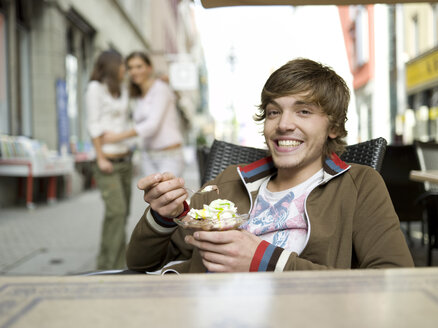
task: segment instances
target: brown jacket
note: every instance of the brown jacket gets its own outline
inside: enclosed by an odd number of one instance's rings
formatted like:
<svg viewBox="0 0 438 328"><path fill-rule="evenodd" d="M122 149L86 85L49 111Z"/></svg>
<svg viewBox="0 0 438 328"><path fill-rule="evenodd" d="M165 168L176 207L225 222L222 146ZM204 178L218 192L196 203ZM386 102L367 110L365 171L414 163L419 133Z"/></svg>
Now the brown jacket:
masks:
<svg viewBox="0 0 438 328"><path fill-rule="evenodd" d="M309 228L308 241L301 255L278 248L275 261L282 263L270 263L270 268L276 271L369 268L413 267L414 264L384 182L379 173L370 167L354 164L348 166L335 155L331 159L327 159L324 165L324 181L308 195L305 204ZM177 260L184 261L171 267L178 272L184 273L206 272L198 250L184 243L184 236L191 232L178 227L170 220L161 217L156 213L147 208L134 230L127 251L127 263L129 269L139 271L150 271L159 269L168 262ZM192 208L199 208L217 198L227 198L235 203L240 214L250 212L261 183L276 171L270 158L242 167L230 166L214 180L208 183L217 185L220 191L219 196L215 191L195 195L191 201ZM279 262L279 251L282 255Z"/></svg>

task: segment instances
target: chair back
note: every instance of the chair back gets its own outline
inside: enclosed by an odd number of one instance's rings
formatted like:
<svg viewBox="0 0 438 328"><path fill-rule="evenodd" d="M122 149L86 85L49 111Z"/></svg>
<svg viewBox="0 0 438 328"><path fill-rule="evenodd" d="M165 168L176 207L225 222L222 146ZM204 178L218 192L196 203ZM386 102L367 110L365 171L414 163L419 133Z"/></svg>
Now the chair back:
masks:
<svg viewBox="0 0 438 328"><path fill-rule="evenodd" d="M386 150L381 169L381 173L386 185L396 212L400 220L405 222L416 221L421 221L423 217L423 207L416 201L421 194L425 191L423 184L410 180L409 175L411 170L420 170L420 163L417 154L415 145L387 145Z"/></svg>
<svg viewBox="0 0 438 328"><path fill-rule="evenodd" d="M227 167L230 165L237 164L250 163L267 156L269 152L265 149L256 148L238 145L223 141L217 140L215 139L210 149L205 166L204 172L201 172L201 186L208 181L213 179Z"/></svg>
<svg viewBox="0 0 438 328"><path fill-rule="evenodd" d="M250 163L267 156L268 150L238 145L223 141L218 140L214 140L206 160L205 166L205 170L200 172L202 185L208 181L213 179L228 166L234 164L239 164ZM364 142L347 146L345 152L340 158L346 162L362 164L370 166L379 171L381 167L386 147L386 140L382 137Z"/></svg>
<svg viewBox="0 0 438 328"><path fill-rule="evenodd" d="M381 137L373 139L367 141L347 146L345 152L341 156L342 160L347 163L353 163L365 165L369 166L380 172L382 165L383 160L385 153L387 142L384 138Z"/></svg>
<svg viewBox="0 0 438 328"><path fill-rule="evenodd" d="M434 143L415 141L415 145L419 160L420 164L420 170L438 170L438 143ZM430 182L425 182L425 188L427 191L431 190L438 191L438 184L428 183Z"/></svg>

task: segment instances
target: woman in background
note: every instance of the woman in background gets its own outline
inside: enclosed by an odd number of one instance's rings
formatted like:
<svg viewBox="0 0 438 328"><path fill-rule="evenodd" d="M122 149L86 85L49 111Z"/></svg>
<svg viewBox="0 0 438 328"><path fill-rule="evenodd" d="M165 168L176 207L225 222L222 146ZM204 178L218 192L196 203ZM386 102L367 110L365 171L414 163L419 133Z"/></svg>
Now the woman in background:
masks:
<svg viewBox="0 0 438 328"><path fill-rule="evenodd" d="M146 176L158 172L170 172L177 176L182 176L184 168L184 160L182 144L183 140L180 118L176 106L176 97L168 84L161 79L155 78L150 58L144 52L133 52L126 58L126 64L130 78L129 93L134 105L133 117L135 123L134 128L120 133L105 133L104 142L115 142L136 136L140 136L141 142L142 173Z"/></svg>
<svg viewBox="0 0 438 328"><path fill-rule="evenodd" d="M97 268L102 270L125 268L125 254L126 240L125 227L129 213L131 192L132 170L130 147L124 142L113 142L103 144L102 139L104 133L110 131L118 133L130 128L130 124L128 107L129 99L128 94L122 83L125 75L125 68L122 56L114 50L102 52L97 59L86 91L87 125L96 154L96 162L93 168L93 174L105 205L105 211L101 239L100 249L97 261Z"/></svg>

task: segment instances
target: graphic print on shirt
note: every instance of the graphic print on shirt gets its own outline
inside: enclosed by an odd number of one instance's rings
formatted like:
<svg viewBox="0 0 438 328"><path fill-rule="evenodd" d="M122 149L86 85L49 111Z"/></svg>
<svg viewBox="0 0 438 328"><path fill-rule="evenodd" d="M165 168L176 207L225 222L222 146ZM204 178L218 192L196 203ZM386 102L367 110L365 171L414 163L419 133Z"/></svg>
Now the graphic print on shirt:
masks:
<svg viewBox="0 0 438 328"><path fill-rule="evenodd" d="M279 201L275 204L273 206L260 195L257 199L256 206L251 213L251 217L254 218L251 222L255 229L253 233L257 235L262 235L268 232L276 230L283 225L287 218L289 213L289 206L294 198L293 192L291 192L286 195Z"/></svg>
<svg viewBox="0 0 438 328"><path fill-rule="evenodd" d="M295 250L295 245L301 242L306 235L307 231L307 223L304 217L304 201L307 193L303 193L297 199L292 191L283 197L278 201L271 205L260 193L257 197L256 203L251 213L251 218L243 228L250 232L279 247Z"/></svg>

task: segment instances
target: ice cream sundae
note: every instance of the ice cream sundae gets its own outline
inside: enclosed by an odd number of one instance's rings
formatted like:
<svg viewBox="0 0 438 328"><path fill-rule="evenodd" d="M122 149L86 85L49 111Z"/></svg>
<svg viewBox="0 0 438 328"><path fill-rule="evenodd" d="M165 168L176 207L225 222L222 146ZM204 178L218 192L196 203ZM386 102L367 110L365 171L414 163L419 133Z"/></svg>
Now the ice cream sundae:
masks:
<svg viewBox="0 0 438 328"><path fill-rule="evenodd" d="M218 199L213 201L208 205L205 204L202 209L192 209L188 212L187 216L180 220L175 221L186 228L209 230L228 230L237 228L248 218L248 214L241 215L237 214L237 209L234 203L228 200Z"/></svg>

